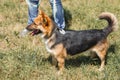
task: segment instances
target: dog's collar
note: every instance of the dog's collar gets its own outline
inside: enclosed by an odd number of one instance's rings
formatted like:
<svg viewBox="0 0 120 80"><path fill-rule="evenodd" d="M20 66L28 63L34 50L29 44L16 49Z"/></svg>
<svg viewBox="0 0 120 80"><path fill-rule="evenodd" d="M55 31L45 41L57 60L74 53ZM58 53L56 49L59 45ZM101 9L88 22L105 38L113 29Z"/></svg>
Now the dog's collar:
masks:
<svg viewBox="0 0 120 80"><path fill-rule="evenodd" d="M59 32L64 35L66 33L64 29L59 29Z"/></svg>
<svg viewBox="0 0 120 80"><path fill-rule="evenodd" d="M58 27L55 29L62 34L64 35L66 33L65 30Z"/></svg>

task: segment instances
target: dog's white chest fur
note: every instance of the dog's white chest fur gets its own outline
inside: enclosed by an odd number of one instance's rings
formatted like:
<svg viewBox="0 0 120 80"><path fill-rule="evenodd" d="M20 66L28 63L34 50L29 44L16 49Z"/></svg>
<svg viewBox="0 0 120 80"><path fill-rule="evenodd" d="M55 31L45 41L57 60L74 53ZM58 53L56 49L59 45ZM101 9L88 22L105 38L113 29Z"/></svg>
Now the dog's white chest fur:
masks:
<svg viewBox="0 0 120 80"><path fill-rule="evenodd" d="M49 53L53 53L53 50L49 48L52 47L47 44L49 44L49 40L46 40L45 42L46 48Z"/></svg>
<svg viewBox="0 0 120 80"><path fill-rule="evenodd" d="M46 48L49 53L54 54L54 50L51 48L54 44L54 40L53 42L55 35L54 33L49 39L45 40L45 42Z"/></svg>
<svg viewBox="0 0 120 80"><path fill-rule="evenodd" d="M46 35L41 34L41 38L42 37L46 47L47 51L52 54L55 54L54 48L53 50L52 47L54 44L54 42L55 38L54 40L55 34L53 34L50 38L46 39L43 37Z"/></svg>

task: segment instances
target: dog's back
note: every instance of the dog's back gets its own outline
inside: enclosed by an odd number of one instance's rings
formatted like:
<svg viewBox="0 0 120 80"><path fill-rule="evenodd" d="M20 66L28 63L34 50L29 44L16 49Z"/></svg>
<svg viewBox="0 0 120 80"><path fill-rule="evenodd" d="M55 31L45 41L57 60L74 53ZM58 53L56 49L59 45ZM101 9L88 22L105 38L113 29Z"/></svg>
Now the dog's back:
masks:
<svg viewBox="0 0 120 80"><path fill-rule="evenodd" d="M65 35L63 35L58 32L56 35L56 42L55 44L63 43L65 48L66 48L68 54L73 55L75 55L76 54L87 50L94 46L99 42L106 39L109 34L110 33L116 29L117 21L116 17L112 14L107 12L103 12L105 13L100 14L99 18L102 19L104 19L108 21L108 26L103 29L99 30L101 29L82 30L81 31L67 30Z"/></svg>

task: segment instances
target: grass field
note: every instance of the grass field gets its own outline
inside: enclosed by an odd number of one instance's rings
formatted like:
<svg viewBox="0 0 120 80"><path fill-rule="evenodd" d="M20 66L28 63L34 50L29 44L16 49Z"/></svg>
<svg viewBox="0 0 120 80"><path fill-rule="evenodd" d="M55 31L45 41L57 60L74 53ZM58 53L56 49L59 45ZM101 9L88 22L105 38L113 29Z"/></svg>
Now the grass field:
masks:
<svg viewBox="0 0 120 80"><path fill-rule="evenodd" d="M89 51L83 53L78 55L72 56L68 56L66 60L65 70L63 74L63 75L58 76L56 73L57 70L51 65L50 60L49 54L46 50L44 45L39 35L35 36L34 37L29 35L25 37L21 38L18 37L19 32L27 26L27 5L24 0L0 0L0 80L120 80L120 29L119 27L118 31L111 33L108 38L110 42L110 47L108 51L107 59L106 64L104 71L100 72L98 70L100 63L99 59L95 59L89 60ZM107 23L103 20L104 21L97 20L99 14L102 12L106 11L111 12L116 15L117 19L120 24L120 0L62 0L63 5L65 13L66 24L66 28L69 29L79 30L90 29L101 29L105 27ZM49 0L42 0L40 7L40 9L44 10L44 12L51 16L51 8L49 2Z"/></svg>

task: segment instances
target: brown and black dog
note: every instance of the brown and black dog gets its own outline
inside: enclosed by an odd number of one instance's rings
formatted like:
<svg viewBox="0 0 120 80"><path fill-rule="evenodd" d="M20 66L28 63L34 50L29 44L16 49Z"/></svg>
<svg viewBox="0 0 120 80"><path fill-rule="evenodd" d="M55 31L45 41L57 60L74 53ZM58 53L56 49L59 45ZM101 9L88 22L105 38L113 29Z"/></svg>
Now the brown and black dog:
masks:
<svg viewBox="0 0 120 80"><path fill-rule="evenodd" d="M60 72L63 70L65 62L65 57L66 59L67 55L74 55L83 52L87 50L91 50L95 52L97 54L101 61L101 65L99 69L100 71L103 70L104 65L105 63L105 59L106 53L109 47L109 44L107 40L108 35L116 29L117 29L117 20L115 16L111 13L107 12L104 12L99 15L99 19L103 19L107 20L108 24L104 29L100 29L82 30L78 31L72 30L65 30L65 34L61 34L58 27L53 21L53 20L48 17L44 12L40 11L39 15L35 18L34 23L27 27L27 29L34 30L39 30L42 37L44 39L47 51L50 52L53 57L53 61L55 60L59 63L57 64ZM35 31L31 32L34 34Z"/></svg>

